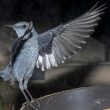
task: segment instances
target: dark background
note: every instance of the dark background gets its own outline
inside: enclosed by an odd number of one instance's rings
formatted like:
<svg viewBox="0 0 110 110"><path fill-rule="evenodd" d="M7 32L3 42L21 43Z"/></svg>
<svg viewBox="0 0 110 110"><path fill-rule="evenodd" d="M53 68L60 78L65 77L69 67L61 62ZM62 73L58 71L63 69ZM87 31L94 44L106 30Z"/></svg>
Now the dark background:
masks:
<svg viewBox="0 0 110 110"><path fill-rule="evenodd" d="M68 22L68 21L73 19L81 15L87 11L93 6L94 6L96 2L98 2L97 0L0 0L0 25L1 27L6 24L13 24L20 21L28 21L32 20L33 21L36 28L39 33L43 32L58 25L62 23ZM94 68L93 64L88 64L87 66L83 66L79 68L74 73L72 72L71 72L67 75L63 76L56 80L56 79L47 83L47 84L30 87L29 89L34 97L40 97L54 92L61 91L66 89L70 89L76 87L81 87L81 85L87 74ZM110 45L110 0L99 0L99 4L99 5L103 5L101 4L106 3L107 8L104 15L102 15L102 19L99 24L95 32L92 36L94 38L106 45L107 49L109 49ZM17 108L20 108L23 101L26 101L21 93L16 99L17 99L16 104ZM12 94L11 96L13 97L14 95ZM9 103L9 102L10 101L6 102ZM1 91L1 87L0 89Z"/></svg>
<svg viewBox="0 0 110 110"><path fill-rule="evenodd" d="M107 8L97 29L93 36L95 38L99 40L109 46L110 46L110 36L109 38L110 33L109 28L110 30L110 0L98 0L100 1L94 0L0 0L0 24L3 25L8 23L12 23L12 24L19 21L28 21L32 20L33 21L35 25L37 30L40 32L44 31L62 23L64 23L70 20L75 18L82 14L88 10L97 2L99 2L99 5L106 3Z"/></svg>

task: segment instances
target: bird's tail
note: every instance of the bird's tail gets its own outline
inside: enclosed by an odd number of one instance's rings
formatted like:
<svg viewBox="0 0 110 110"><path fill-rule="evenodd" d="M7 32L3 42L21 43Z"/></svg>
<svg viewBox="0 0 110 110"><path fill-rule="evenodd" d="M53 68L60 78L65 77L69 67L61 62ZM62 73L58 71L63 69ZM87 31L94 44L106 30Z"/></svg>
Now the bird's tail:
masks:
<svg viewBox="0 0 110 110"><path fill-rule="evenodd" d="M10 78L10 74L9 76L10 71L10 67L8 65L6 68L0 71L0 77L4 79L2 80L8 81Z"/></svg>

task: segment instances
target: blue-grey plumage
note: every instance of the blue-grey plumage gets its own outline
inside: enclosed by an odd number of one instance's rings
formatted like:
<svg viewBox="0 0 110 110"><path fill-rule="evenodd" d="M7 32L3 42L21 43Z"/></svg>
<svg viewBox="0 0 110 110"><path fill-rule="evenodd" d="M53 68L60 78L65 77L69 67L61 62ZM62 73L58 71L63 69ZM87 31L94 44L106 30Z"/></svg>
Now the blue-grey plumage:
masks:
<svg viewBox="0 0 110 110"><path fill-rule="evenodd" d="M59 26L53 29L47 31L41 34L38 34L34 28L33 24L32 26L32 21L31 23L25 22L21 22L17 23L14 25L9 27L13 28L16 32L18 36L18 38L15 42L12 48L12 52L10 64L8 65L6 69L0 72L1 73L1 77L5 80L10 80L9 76L11 76L11 81L16 80L19 82L19 86L27 101L29 102L29 100L24 91L25 89L31 98L32 100L32 98L27 88L28 81L31 77L35 66L43 71L45 71L47 69L58 66L60 64L65 62L65 60L69 58L79 50L81 49L82 44L84 44L86 43L86 39L90 37L90 35L94 32L94 28L98 25L98 22L100 19L101 14L103 14L103 10L105 9L105 6L103 5L97 8L96 9L96 5L86 13L76 19L69 22L65 24Z"/></svg>
<svg viewBox="0 0 110 110"><path fill-rule="evenodd" d="M37 60L39 52L38 37L38 36L35 32L31 33L33 34L31 38L25 42L25 43L20 51L20 52L17 58L16 59L16 60L13 66L14 77L19 81L20 81L20 82L24 80L24 84L25 82L25 80L29 80L29 79L32 75L33 70L35 66L35 64Z"/></svg>
<svg viewBox="0 0 110 110"><path fill-rule="evenodd" d="M26 31L20 33L22 36L18 36L18 38L17 42L15 42L12 48L12 53L13 53L11 57L12 57L11 60L14 59L16 60L10 63L9 64L2 72L1 70L1 76L4 80L8 81L6 80L11 80L12 84L14 80L18 81L20 90L21 90L25 97L28 102L29 102L29 100L24 91L25 90L29 95L32 101L32 99L33 99L28 90L27 89L27 85L28 81L32 75L34 69L39 53L38 35L38 34L35 30L33 26L32 29L27 32L29 33L25 33L27 34L25 35L24 36L25 32L29 29L27 28ZM17 26L23 26L24 24L25 23L26 27L28 27L28 25L29 23L24 22L21 22L16 24L16 29L18 28ZM22 41L19 42L19 39L22 37ZM21 30L19 29L19 31L23 31ZM20 43L18 46L18 42ZM13 29L15 29L14 27ZM17 43L17 47L16 45ZM22 33L24 34L21 34ZM16 50L17 49L19 50ZM17 53L19 54L16 54Z"/></svg>
<svg viewBox="0 0 110 110"><path fill-rule="evenodd" d="M9 81L10 79L10 73L9 75L10 67L8 65L6 68L0 71L0 77L3 78L4 81Z"/></svg>

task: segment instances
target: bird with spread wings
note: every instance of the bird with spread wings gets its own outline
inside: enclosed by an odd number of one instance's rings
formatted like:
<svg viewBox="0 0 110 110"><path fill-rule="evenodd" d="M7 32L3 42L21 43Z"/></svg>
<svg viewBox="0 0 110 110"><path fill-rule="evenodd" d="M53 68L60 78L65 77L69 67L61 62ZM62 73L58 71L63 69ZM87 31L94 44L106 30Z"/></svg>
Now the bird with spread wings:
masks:
<svg viewBox="0 0 110 110"><path fill-rule="evenodd" d="M14 81L18 81L20 90L23 94L28 102L32 101L33 99L27 88L27 84L33 73L33 71L35 67L39 68L43 71L44 71L53 67L57 67L59 64L63 63L74 54L76 54L77 51L81 49L82 44L86 44L86 39L90 37L90 36L94 31L95 27L98 25L98 21L102 18L100 17L103 13L104 8L105 10L105 5L102 5L98 7L96 5L93 7L87 12L81 16L65 24L62 24L58 26L43 33L39 34L38 33L35 29L32 22L19 22L13 25L6 25L11 28L14 29L18 36L12 47L10 63L8 64L6 68L1 71L0 72L0 77L2 77L5 81L9 80L13 83ZM30 106L35 109L33 105ZM29 95L29 99L27 95L27 93Z"/></svg>

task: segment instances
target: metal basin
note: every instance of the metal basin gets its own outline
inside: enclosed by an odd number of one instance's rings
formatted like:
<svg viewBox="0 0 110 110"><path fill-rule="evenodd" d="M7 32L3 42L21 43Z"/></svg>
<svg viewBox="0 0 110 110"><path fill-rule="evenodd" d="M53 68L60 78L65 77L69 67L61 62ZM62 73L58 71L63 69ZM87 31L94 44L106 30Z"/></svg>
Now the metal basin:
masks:
<svg viewBox="0 0 110 110"><path fill-rule="evenodd" d="M96 86L94 87L88 87L76 89L68 90L58 93L57 93L43 97L38 99L38 104L37 101L36 103L37 99L32 102L34 104L32 105L37 105L36 108L38 108L40 110L110 110L109 107L110 109L110 86ZM28 105L24 105L21 109L22 110L32 110Z"/></svg>

